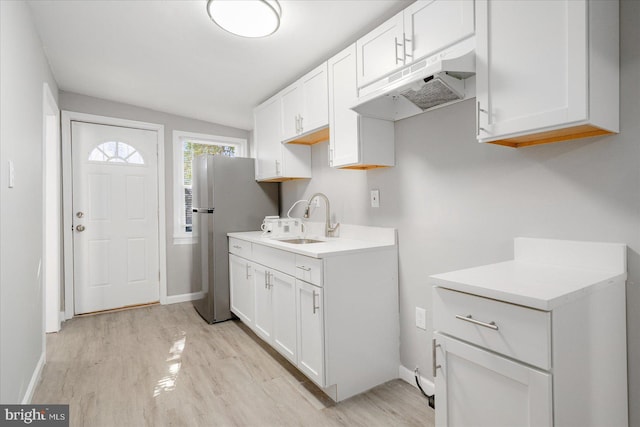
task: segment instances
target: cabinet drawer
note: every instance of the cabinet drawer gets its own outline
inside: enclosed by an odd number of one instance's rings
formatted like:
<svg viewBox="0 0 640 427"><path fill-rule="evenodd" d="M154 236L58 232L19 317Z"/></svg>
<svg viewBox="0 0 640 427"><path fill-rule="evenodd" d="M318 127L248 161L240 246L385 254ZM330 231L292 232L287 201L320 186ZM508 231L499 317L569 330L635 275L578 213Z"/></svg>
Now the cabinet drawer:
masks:
<svg viewBox="0 0 640 427"><path fill-rule="evenodd" d="M295 255L294 253L281 250L258 244L253 244L252 260L268 267L272 269L277 270L292 276L295 276Z"/></svg>
<svg viewBox="0 0 640 427"><path fill-rule="evenodd" d="M551 368L550 336L551 320L550 312L541 311L442 288L435 287L433 293L433 314L434 330L477 345L547 370Z"/></svg>
<svg viewBox="0 0 640 427"><path fill-rule="evenodd" d="M295 276L296 278L313 284L319 286L323 286L323 263L322 259L313 258L301 255L295 255L295 269L296 267Z"/></svg>
<svg viewBox="0 0 640 427"><path fill-rule="evenodd" d="M229 240L229 253L230 253L249 259L251 258L252 250L252 243L242 240L230 237Z"/></svg>

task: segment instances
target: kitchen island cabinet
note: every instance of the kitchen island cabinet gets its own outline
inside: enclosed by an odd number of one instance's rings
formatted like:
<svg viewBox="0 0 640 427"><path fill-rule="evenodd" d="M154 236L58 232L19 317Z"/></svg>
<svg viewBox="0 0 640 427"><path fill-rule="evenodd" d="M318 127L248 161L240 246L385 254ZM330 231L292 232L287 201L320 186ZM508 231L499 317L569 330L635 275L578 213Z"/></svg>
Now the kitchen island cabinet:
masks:
<svg viewBox="0 0 640 427"><path fill-rule="evenodd" d="M437 402L436 427L463 425L490 426L500 425L543 426L623 427L628 425L625 286L626 272L626 244L564 241L544 239L516 238L514 260L431 276L429 281L433 286L434 337L433 342L433 369Z"/></svg>

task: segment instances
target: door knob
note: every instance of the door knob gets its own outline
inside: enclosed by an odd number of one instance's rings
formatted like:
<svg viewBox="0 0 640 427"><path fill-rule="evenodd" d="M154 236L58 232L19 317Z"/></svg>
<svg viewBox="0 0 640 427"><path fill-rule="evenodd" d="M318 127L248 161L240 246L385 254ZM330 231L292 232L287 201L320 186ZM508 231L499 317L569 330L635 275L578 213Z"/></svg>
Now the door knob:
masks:
<svg viewBox="0 0 640 427"><path fill-rule="evenodd" d="M83 225L78 225L77 227L76 225L76 230L79 232L81 232L85 230L85 226Z"/></svg>
<svg viewBox="0 0 640 427"><path fill-rule="evenodd" d="M80 211L76 213L76 215L78 218L82 218L84 217L84 213Z"/></svg>

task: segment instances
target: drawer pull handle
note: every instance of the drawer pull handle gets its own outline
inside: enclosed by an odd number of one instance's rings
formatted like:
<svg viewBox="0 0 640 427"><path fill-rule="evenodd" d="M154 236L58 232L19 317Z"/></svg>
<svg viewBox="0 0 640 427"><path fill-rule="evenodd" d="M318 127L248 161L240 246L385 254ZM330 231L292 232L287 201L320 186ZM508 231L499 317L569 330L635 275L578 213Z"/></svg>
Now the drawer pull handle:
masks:
<svg viewBox="0 0 640 427"><path fill-rule="evenodd" d="M311 271L311 267L307 267L303 265L298 265L300 266L296 266L296 268L306 271Z"/></svg>
<svg viewBox="0 0 640 427"><path fill-rule="evenodd" d="M242 249L242 247L237 245L233 245L232 247L236 249Z"/></svg>
<svg viewBox="0 0 640 427"><path fill-rule="evenodd" d="M488 322L490 323L483 322L472 318L472 315L463 316L461 315L454 316L458 319L472 323L476 325L486 327L494 330L498 330L499 329L495 322L494 321Z"/></svg>

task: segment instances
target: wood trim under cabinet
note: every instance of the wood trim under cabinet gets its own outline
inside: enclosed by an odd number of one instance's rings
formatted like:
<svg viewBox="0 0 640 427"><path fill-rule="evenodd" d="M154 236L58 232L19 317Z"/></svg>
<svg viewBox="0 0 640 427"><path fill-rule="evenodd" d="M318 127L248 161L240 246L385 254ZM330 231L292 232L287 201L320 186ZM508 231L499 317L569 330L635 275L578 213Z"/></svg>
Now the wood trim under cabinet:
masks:
<svg viewBox="0 0 640 427"><path fill-rule="evenodd" d="M289 141L284 142L290 144L311 145L330 140L330 131L328 126L315 131L310 133L299 136L294 139Z"/></svg>
<svg viewBox="0 0 640 427"><path fill-rule="evenodd" d="M362 165L342 166L338 167L338 169L360 170L368 170L380 168L387 168L392 166L386 165L376 165L370 164L372 165Z"/></svg>
<svg viewBox="0 0 640 427"><path fill-rule="evenodd" d="M515 137L492 141L487 141L487 143L506 146L514 148L518 148L536 145L545 144L575 139L611 134L616 133L591 125L579 125L566 128L553 130Z"/></svg>

